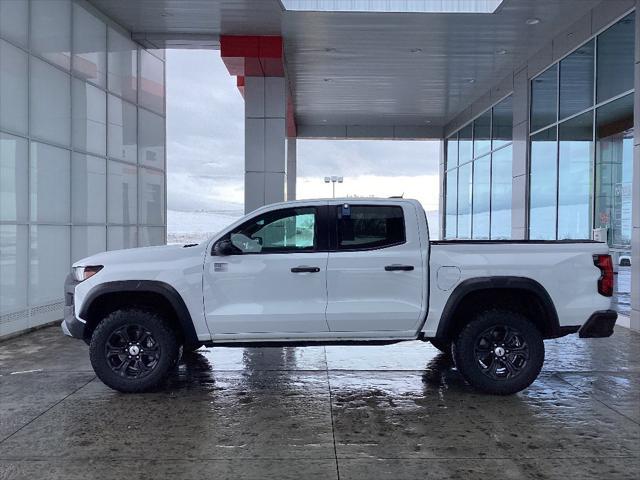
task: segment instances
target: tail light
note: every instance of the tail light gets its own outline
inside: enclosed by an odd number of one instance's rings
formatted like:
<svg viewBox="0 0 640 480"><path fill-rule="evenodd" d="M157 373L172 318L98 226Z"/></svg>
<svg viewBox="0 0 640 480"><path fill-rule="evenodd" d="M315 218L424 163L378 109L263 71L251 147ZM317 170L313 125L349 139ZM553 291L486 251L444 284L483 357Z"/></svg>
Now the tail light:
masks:
<svg viewBox="0 0 640 480"><path fill-rule="evenodd" d="M598 281L598 291L601 295L609 297L613 295L614 285L614 276L612 259L610 255L601 255L593 255L594 265L600 269L601 275Z"/></svg>

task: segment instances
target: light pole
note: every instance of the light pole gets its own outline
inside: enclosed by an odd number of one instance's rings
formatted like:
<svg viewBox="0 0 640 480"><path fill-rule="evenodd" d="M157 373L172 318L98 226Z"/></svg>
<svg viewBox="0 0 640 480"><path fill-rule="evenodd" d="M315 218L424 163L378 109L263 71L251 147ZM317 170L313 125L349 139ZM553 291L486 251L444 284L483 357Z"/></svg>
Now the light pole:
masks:
<svg viewBox="0 0 640 480"><path fill-rule="evenodd" d="M332 195L334 199L335 197L335 186L336 182L339 183L343 183L343 177L341 176L327 176L325 177L324 178L324 182L327 183L331 183L332 185Z"/></svg>

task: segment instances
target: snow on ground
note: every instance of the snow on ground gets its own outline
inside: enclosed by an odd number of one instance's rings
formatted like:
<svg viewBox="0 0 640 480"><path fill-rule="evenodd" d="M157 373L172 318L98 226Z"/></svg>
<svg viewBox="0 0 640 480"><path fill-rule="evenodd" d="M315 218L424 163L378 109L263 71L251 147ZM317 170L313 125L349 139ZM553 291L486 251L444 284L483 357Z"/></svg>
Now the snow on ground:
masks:
<svg viewBox="0 0 640 480"><path fill-rule="evenodd" d="M199 243L209 238L241 217L243 214L242 210L206 211L194 211L188 212L173 210L167 210L167 244L195 243Z"/></svg>

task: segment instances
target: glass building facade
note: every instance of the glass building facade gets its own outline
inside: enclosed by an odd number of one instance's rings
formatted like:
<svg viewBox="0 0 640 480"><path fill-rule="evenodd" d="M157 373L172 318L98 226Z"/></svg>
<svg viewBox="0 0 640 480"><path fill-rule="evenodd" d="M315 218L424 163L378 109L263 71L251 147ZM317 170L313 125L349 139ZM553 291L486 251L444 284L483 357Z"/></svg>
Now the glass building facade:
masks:
<svg viewBox="0 0 640 480"><path fill-rule="evenodd" d="M513 113L512 97L508 96L455 133L446 139L445 182L445 239L461 239L498 240L511 238L512 166Z"/></svg>
<svg viewBox="0 0 640 480"><path fill-rule="evenodd" d="M130 34L81 0L1 0L0 9L0 336L61 318L63 302L63 283L72 262L99 251L165 243L166 219L164 55L162 51L148 51L131 41Z"/></svg>
<svg viewBox="0 0 640 480"><path fill-rule="evenodd" d="M630 251L632 226L631 208L632 196L634 63L635 27L635 12L626 16L555 63L531 80L529 191L529 239L591 239L593 228L604 228L610 245L623 251Z"/></svg>

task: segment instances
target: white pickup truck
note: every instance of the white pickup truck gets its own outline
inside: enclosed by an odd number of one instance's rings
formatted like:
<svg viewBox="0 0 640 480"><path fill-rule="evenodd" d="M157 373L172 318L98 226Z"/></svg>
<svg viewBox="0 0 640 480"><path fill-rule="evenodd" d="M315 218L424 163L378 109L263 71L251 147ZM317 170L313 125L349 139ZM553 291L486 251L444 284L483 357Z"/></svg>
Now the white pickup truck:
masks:
<svg viewBox="0 0 640 480"><path fill-rule="evenodd" d="M536 379L544 360L544 340L578 332L581 337L606 337L612 334L617 315L611 308L613 268L606 244L588 241L430 241L425 212L418 201L402 199L343 199L288 202L266 206L251 213L202 244L153 247L106 252L76 262L65 286L66 305L63 332L90 344L90 358L96 374L107 386L129 393L156 387L176 364L181 353L203 346L268 346L346 344L383 344L412 340L428 341L453 357L458 370L469 383L483 392L508 395L526 388Z"/></svg>

